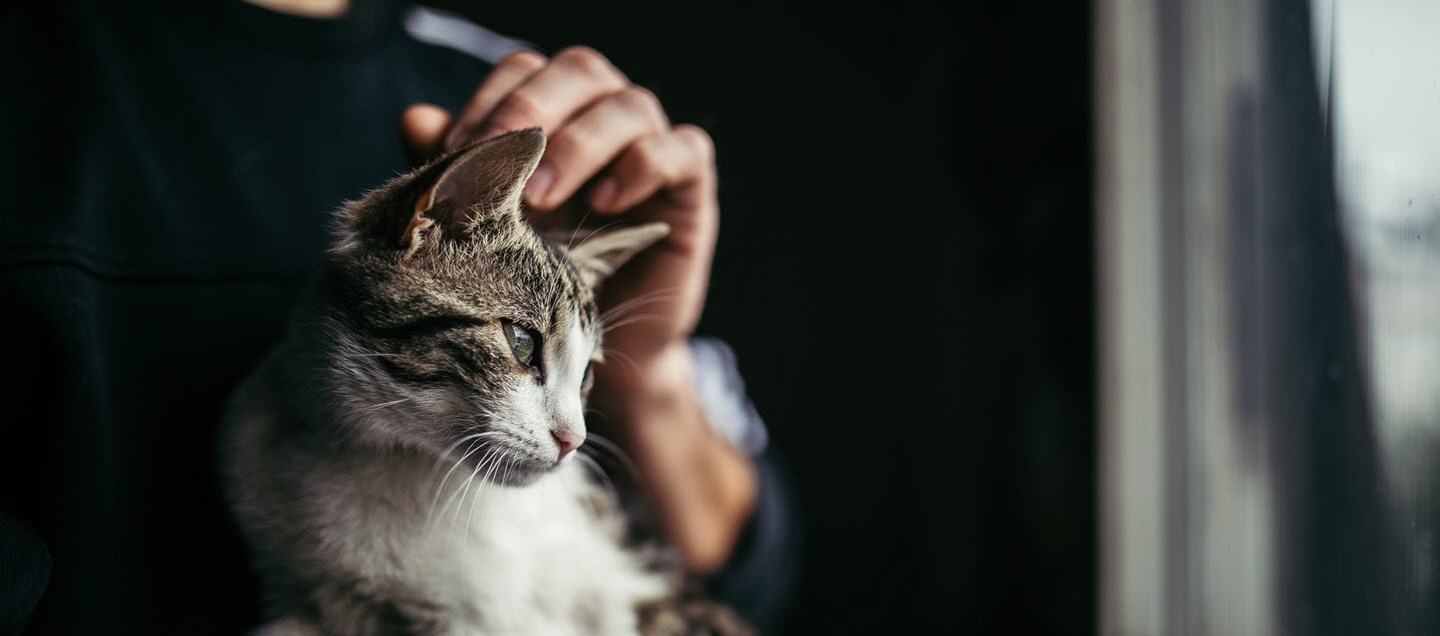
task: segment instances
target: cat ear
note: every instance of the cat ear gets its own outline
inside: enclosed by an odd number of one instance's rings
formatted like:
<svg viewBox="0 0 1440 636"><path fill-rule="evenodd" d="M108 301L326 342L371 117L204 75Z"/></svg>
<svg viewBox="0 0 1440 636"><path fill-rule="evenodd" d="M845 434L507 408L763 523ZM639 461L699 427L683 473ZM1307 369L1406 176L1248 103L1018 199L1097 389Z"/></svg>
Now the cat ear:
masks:
<svg viewBox="0 0 1440 636"><path fill-rule="evenodd" d="M569 250L570 258L585 284L593 288L635 255L667 235L670 230L669 226L661 221L599 233L587 239L579 245Z"/></svg>
<svg viewBox="0 0 1440 636"><path fill-rule="evenodd" d="M441 161L447 164L429 187L423 190L415 200L412 215L399 239L409 255L424 245L434 245L441 235L461 236L490 224L519 222L520 203L524 185L537 166L545 148L545 137L538 127L504 134L470 146Z"/></svg>

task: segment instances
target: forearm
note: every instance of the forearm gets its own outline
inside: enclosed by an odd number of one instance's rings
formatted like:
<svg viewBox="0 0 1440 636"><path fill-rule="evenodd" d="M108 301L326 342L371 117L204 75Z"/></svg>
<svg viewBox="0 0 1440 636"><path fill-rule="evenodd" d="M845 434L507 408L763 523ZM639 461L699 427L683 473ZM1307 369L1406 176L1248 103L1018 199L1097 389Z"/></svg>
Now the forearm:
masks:
<svg viewBox="0 0 1440 636"><path fill-rule="evenodd" d="M665 535L676 546L690 570L703 573L713 571L725 563L756 500L757 480L750 460L713 432L706 419L692 385L693 365L688 348L682 343L671 347L642 369L621 367L597 379L597 396L601 407L618 426L633 457Z"/></svg>

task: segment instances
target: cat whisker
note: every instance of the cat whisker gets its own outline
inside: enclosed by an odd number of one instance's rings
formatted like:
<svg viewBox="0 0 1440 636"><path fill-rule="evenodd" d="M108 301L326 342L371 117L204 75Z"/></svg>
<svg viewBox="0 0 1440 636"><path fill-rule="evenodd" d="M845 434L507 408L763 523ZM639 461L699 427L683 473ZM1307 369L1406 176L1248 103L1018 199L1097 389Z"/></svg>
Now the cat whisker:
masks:
<svg viewBox="0 0 1440 636"><path fill-rule="evenodd" d="M448 509L452 503L457 503L449 525L452 532L458 520L459 515L464 506L465 500L470 492L470 488L476 476L487 467L487 463L498 459L500 449L497 447L488 452L476 466L471 475L461 486L455 495L445 505L441 511L441 515Z"/></svg>
<svg viewBox="0 0 1440 636"><path fill-rule="evenodd" d="M626 452L612 441L594 432L590 432L587 437L586 444L581 447L582 449L592 442L599 448L606 450L614 457L624 465L631 478L637 483L642 483L640 477L640 473L637 467Z"/></svg>
<svg viewBox="0 0 1440 636"><path fill-rule="evenodd" d="M613 502L619 502L619 498L618 493L611 480L596 460L583 453L577 453L576 457L584 463L596 476Z"/></svg>
<svg viewBox="0 0 1440 636"><path fill-rule="evenodd" d="M468 441L476 440L484 436L484 433L476 433L462 436L455 441L438 455L436 459L434 470L430 478L432 482L438 474L445 461L456 448Z"/></svg>
<svg viewBox="0 0 1440 636"><path fill-rule="evenodd" d="M652 291L633 297L605 310L599 318L602 323L621 318L628 312L638 309L646 305L668 300L679 298L678 287L671 287Z"/></svg>
<svg viewBox="0 0 1440 636"><path fill-rule="evenodd" d="M477 485L477 491L471 500L470 508L466 516L465 532L464 536L468 540L469 529L473 519L475 507L481 496L488 490L494 487L492 480L494 474L501 461L508 457L509 453L506 449L501 449L501 453L493 463L482 479L481 483Z"/></svg>
<svg viewBox="0 0 1440 636"><path fill-rule="evenodd" d="M572 249L574 244L575 239L585 222L593 211L593 208L586 207L586 210L572 232L567 242L566 249L568 251Z"/></svg>
<svg viewBox="0 0 1440 636"><path fill-rule="evenodd" d="M640 368L638 363L630 356L618 350L610 348L602 347L601 350L603 357L608 361L612 359L628 365L627 370L637 376L640 372Z"/></svg>
<svg viewBox="0 0 1440 636"><path fill-rule="evenodd" d="M476 434L461 438L440 454L436 459L430 479L433 484L454 449L466 442L470 442L460 458L455 461L450 470L440 482L441 488L452 472L473 452L477 445L481 443L481 435Z"/></svg>
<svg viewBox="0 0 1440 636"><path fill-rule="evenodd" d="M678 294L674 293L675 289L666 289L648 292L625 300L603 311L599 317L602 322L620 318L627 312L645 305L675 298Z"/></svg>
<svg viewBox="0 0 1440 636"><path fill-rule="evenodd" d="M639 314L630 316L613 323L604 323L602 329L603 332L607 334L612 330L632 324L644 322L648 322L664 324L666 321L664 317L657 314Z"/></svg>
<svg viewBox="0 0 1440 636"><path fill-rule="evenodd" d="M438 501L439 496L450 476L464 461L475 452L479 450L479 446L486 437L501 436L502 432L486 431L465 436L461 438L444 451L437 460L435 474L438 474L439 467L455 448L469 440L474 440L463 455L456 462L442 480L437 488L436 499ZM434 480L434 473L430 479Z"/></svg>
<svg viewBox="0 0 1440 636"><path fill-rule="evenodd" d="M578 243L581 245L593 238L598 234L622 222L618 220L600 226L594 229L583 239ZM568 245L567 250L574 248ZM578 233L579 228L577 225L576 232Z"/></svg>
<svg viewBox="0 0 1440 636"><path fill-rule="evenodd" d="M466 491L470 480L468 480L458 488L456 493L451 494L446 500L445 504L437 511L434 510L434 503L438 502L439 497L444 493L444 480L437 489L436 495L431 507L432 511L431 516L432 523L438 521L455 501L456 497ZM474 473L478 471L495 451L495 447L491 447L477 464L475 470L470 479L474 478ZM485 446L481 445L476 447L459 460L451 470L451 473L462 464L467 457ZM448 472L445 480L449 478Z"/></svg>
<svg viewBox="0 0 1440 636"><path fill-rule="evenodd" d="M413 400L413 397L407 397L399 399L368 406L363 408L366 410L371 411L378 410Z"/></svg>
<svg viewBox="0 0 1440 636"><path fill-rule="evenodd" d="M676 294L682 287L678 285L671 285L671 286L650 290L644 293L629 298L622 304L643 301L652 298L669 294Z"/></svg>

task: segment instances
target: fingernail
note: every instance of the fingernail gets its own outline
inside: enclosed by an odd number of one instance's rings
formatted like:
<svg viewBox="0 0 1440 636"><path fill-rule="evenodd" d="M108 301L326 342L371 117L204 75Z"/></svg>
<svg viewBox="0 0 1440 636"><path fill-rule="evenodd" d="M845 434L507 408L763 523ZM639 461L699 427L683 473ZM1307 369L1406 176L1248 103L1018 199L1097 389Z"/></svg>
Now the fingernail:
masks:
<svg viewBox="0 0 1440 636"><path fill-rule="evenodd" d="M525 187L524 191L528 203L533 206L538 206L550 188L554 179L553 170L547 166L542 165L535 170Z"/></svg>
<svg viewBox="0 0 1440 636"><path fill-rule="evenodd" d="M609 207L615 197L618 186L616 180L612 177L604 180L595 186L591 195L592 206L598 209L604 209Z"/></svg>

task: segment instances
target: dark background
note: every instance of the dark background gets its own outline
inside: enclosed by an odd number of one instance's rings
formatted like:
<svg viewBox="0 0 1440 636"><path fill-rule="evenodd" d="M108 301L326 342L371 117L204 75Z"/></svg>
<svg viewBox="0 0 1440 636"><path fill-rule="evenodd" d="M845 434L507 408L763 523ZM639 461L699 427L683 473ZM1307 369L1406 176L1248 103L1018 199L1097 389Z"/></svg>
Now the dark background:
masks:
<svg viewBox="0 0 1440 636"><path fill-rule="evenodd" d="M790 467L805 527L804 569L789 624L793 633L1087 633L1095 625L1094 400L1089 3L1048 1L940 6L884 3L818 10L791 3L664 4L610 1L566 8L530 3L442 3L501 33L527 39L550 53L575 42L593 45L663 100L674 120L700 123L714 135L719 153L723 218L720 244L703 331L721 336L736 348L750 391Z"/></svg>
<svg viewBox="0 0 1440 636"><path fill-rule="evenodd" d="M701 123L716 138L724 222L703 330L733 344L750 391L788 468L804 530L803 565L787 633L870 633L1077 634L1095 628L1094 366L1089 6L1052 0L954 7L878 2L817 10L794 3L486 3L443 0L482 24L553 52L573 43L591 44L660 97L675 120ZM22 427L8 457L110 457L110 445L131 450L109 463L50 469L67 485L99 483L98 492L63 491L67 519L121 520L120 502L139 501L169 515L167 492L215 502L216 509L195 511L202 524L222 522L219 498L205 481L169 483L169 474L210 474L209 456L144 452L181 431L152 425L125 439L73 439L41 427ZM137 567L133 578L118 579L143 553L100 553L138 523L96 528L97 541L72 554L98 553L97 576L66 581L74 598L98 598L89 612L41 602L33 627L149 613L118 611L123 599L166 595L154 581L188 586L174 598L204 600L176 611L187 619L233 603L206 594L244 581L163 580L179 561L225 558L225 546L187 545L189 527L173 526L138 543L176 548L155 568ZM64 44L81 38L40 20L29 40L57 42L56 68L65 67ZM179 351L176 372L208 366L202 344ZM5 330L27 350L50 346L52 333ZM20 387L74 390L28 368ZM47 104L50 119L19 123L21 130L70 125ZM66 549L86 545L83 524L66 525ZM169 387L160 379L134 374L115 386ZM25 492L25 468L12 461L9 487ZM242 564L218 562L215 572L240 572ZM138 306L163 305L140 290ZM260 354L258 350L219 352L233 358ZM234 320L267 310L257 302ZM122 346L125 361L145 358ZM187 314L156 312L179 323ZM111 471L129 479L98 480Z"/></svg>

